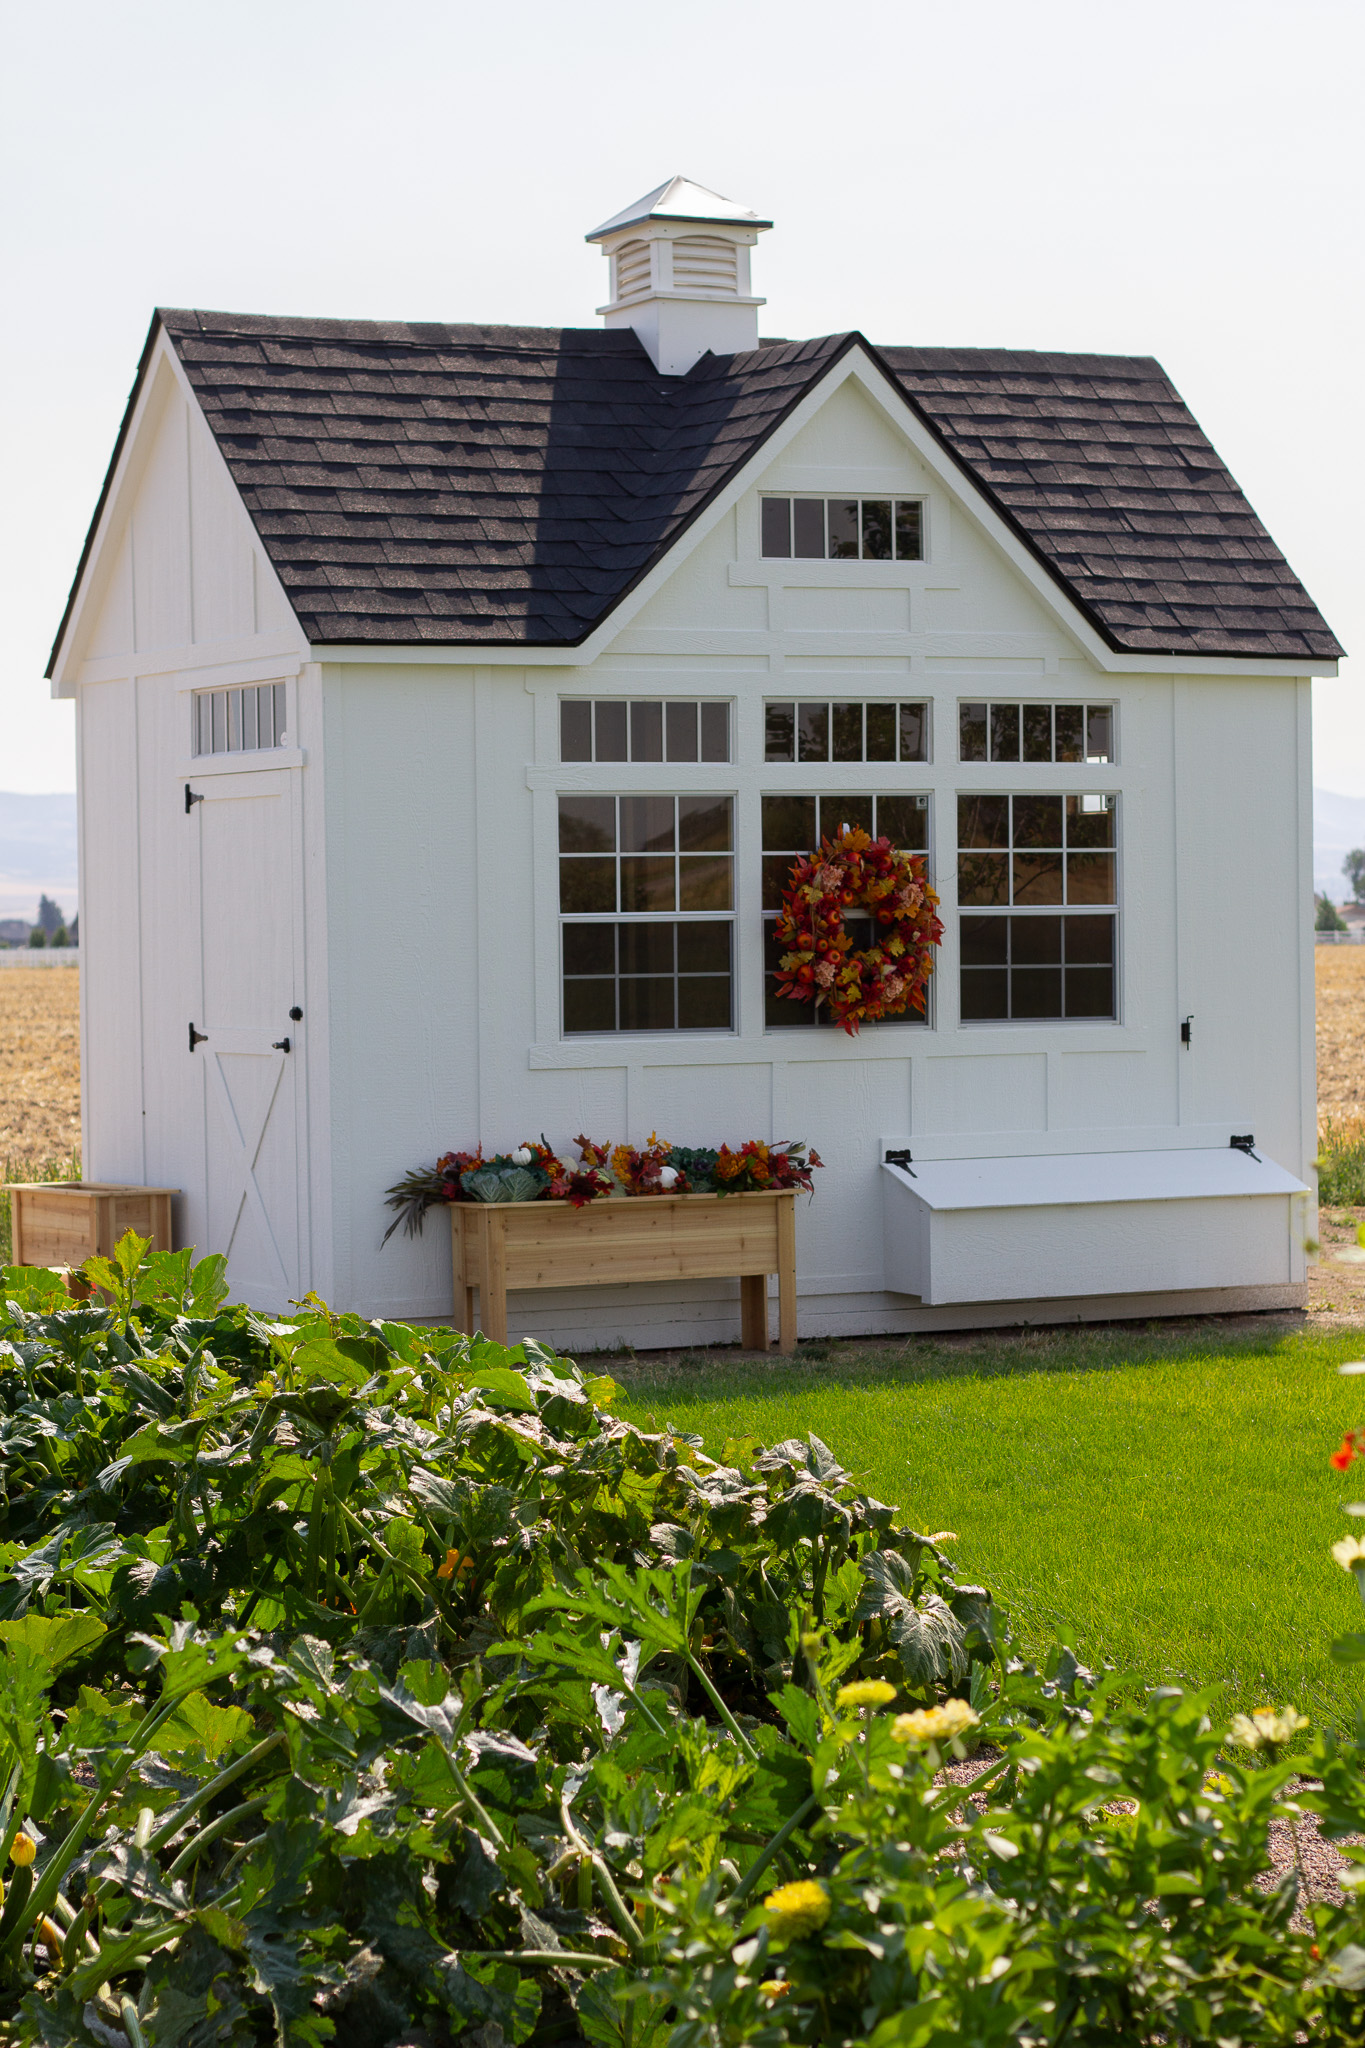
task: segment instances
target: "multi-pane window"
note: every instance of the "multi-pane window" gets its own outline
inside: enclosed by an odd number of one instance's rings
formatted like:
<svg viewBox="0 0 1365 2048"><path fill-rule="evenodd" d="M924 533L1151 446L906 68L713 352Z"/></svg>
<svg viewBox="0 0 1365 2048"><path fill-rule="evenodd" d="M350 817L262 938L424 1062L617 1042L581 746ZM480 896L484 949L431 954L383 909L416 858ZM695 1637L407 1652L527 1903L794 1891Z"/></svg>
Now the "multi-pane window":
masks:
<svg viewBox="0 0 1365 2048"><path fill-rule="evenodd" d="M767 761L835 762L926 762L929 757L929 708L926 702L769 702L765 707L765 754Z"/></svg>
<svg viewBox="0 0 1365 2048"><path fill-rule="evenodd" d="M822 839L834 835L842 825L860 826L874 836L887 836L898 849L925 854L929 845L929 800L926 794L877 794L845 793L837 795L765 795L762 799L762 884L765 946L765 1021L769 1028L802 1028L832 1022L823 1007L819 1010L776 994L781 949L774 937L777 914L795 862L815 851ZM874 943L871 917L855 911L845 917L845 928L855 949L861 950ZM924 1023L924 1015L910 1010L902 1022Z"/></svg>
<svg viewBox="0 0 1365 2048"><path fill-rule="evenodd" d="M278 682L240 688L223 688L195 691L192 696L193 748L194 756L278 748L286 744L286 685Z"/></svg>
<svg viewBox="0 0 1365 2048"><path fill-rule="evenodd" d="M560 749L562 762L648 763L728 762L730 758L730 708L727 702L563 698L560 705Z"/></svg>
<svg viewBox="0 0 1365 2048"><path fill-rule="evenodd" d="M559 797L559 879L563 990L563 1028L566 1034L732 1028L734 809L728 795L582 795Z"/></svg>
<svg viewBox="0 0 1365 2048"><path fill-rule="evenodd" d="M959 753L962 762L1108 763L1113 760L1113 708L1103 705L971 701L959 705Z"/></svg>
<svg viewBox="0 0 1365 2048"><path fill-rule="evenodd" d="M896 560L923 559L923 503L917 499L800 497L764 497L761 501L762 554L769 558Z"/></svg>
<svg viewBox="0 0 1365 2048"><path fill-rule="evenodd" d="M1117 898L1115 797L1065 794L961 794L958 799L958 898L960 910L961 1014L964 1021L1114 1017L1116 1013L1115 944Z"/></svg>

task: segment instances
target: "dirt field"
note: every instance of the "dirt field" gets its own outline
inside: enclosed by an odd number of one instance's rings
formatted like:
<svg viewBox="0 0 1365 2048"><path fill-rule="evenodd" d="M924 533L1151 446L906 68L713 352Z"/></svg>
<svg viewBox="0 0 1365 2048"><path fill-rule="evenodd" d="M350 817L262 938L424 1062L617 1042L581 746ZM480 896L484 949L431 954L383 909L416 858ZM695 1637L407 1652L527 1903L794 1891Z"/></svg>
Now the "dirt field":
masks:
<svg viewBox="0 0 1365 2048"><path fill-rule="evenodd" d="M1319 1112L1349 1119L1365 1115L1365 946L1317 947L1316 952L1318 1093Z"/></svg>
<svg viewBox="0 0 1365 2048"><path fill-rule="evenodd" d="M0 970L0 1170L8 1167L10 1177L18 1177L17 1168L36 1168L52 1159L68 1157L80 1145L79 1066L79 970L71 967Z"/></svg>

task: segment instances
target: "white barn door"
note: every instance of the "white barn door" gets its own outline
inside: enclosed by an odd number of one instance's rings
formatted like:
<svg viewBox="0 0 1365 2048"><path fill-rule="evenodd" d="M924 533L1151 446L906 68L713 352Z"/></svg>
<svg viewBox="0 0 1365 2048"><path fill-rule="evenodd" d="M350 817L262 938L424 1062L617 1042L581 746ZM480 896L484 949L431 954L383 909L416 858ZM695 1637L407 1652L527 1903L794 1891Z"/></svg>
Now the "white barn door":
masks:
<svg viewBox="0 0 1365 2048"><path fill-rule="evenodd" d="M231 1299L276 1312L304 1291L302 1251L306 1238L306 1157L301 1124L305 1102L301 1024L301 864L297 823L298 777L288 770L205 774L188 784L197 854L199 1014L189 1020L193 1055L203 1066L206 1243L199 1249L227 1254Z"/></svg>

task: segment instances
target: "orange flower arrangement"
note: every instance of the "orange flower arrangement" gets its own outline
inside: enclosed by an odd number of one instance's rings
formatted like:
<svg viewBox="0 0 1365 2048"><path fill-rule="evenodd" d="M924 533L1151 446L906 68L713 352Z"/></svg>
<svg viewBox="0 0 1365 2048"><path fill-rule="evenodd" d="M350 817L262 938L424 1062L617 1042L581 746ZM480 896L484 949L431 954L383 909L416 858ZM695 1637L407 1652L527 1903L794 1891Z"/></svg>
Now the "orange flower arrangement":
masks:
<svg viewBox="0 0 1365 2048"><path fill-rule="evenodd" d="M832 838L823 839L818 853L795 864L776 924L776 940L788 949L781 956L778 993L793 1000L825 1005L849 1035L856 1035L861 1023L902 1015L910 1008L924 1012L927 986L944 929L937 914L938 896L928 885L924 857L898 851L885 836L874 840L860 827L844 827ZM868 910L880 932L875 944L857 953L844 927L845 915L856 907Z"/></svg>

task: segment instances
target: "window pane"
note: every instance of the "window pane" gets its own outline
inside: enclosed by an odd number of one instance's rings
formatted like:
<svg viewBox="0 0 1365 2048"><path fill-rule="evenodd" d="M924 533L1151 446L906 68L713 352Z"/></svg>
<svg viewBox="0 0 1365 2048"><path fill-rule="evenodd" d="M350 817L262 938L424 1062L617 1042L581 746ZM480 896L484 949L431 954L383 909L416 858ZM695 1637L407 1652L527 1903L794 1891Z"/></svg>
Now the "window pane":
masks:
<svg viewBox="0 0 1365 2048"><path fill-rule="evenodd" d="M828 554L831 559L858 558L859 551L858 502L831 499L826 501L828 528Z"/></svg>
<svg viewBox="0 0 1365 2048"><path fill-rule="evenodd" d="M812 1028L819 1022L813 1005L800 1003L776 993L777 974L784 947L777 942L775 935L775 920L766 919L764 927L765 967L765 1027L777 1029Z"/></svg>
<svg viewBox="0 0 1365 2048"><path fill-rule="evenodd" d="M813 850L816 843L816 806L813 796L764 796L761 801L762 843L765 850L807 852Z"/></svg>
<svg viewBox="0 0 1365 2048"><path fill-rule="evenodd" d="M1035 853L1015 853L1013 857L1013 899L1016 904L1060 904L1063 900L1062 853Z"/></svg>
<svg viewBox="0 0 1365 2048"><path fill-rule="evenodd" d="M1059 964L1062 957L1062 920L1059 916L1009 919L1011 961L1014 967Z"/></svg>
<svg viewBox="0 0 1365 2048"><path fill-rule="evenodd" d="M1112 903L1116 901L1116 889L1113 854L1108 852L1068 853L1067 860L1067 902L1072 903Z"/></svg>
<svg viewBox="0 0 1365 2048"><path fill-rule="evenodd" d="M960 977L960 1001L961 1015L964 1020L1001 1020L1008 1018L1008 976L1005 969L975 969L964 967Z"/></svg>
<svg viewBox="0 0 1365 2048"><path fill-rule="evenodd" d="M733 843L731 821L731 798L691 797L678 799L679 833L679 847L686 852L730 851Z"/></svg>
<svg viewBox="0 0 1365 2048"><path fill-rule="evenodd" d="M1011 975L1011 1004L1013 1018L1059 1018L1062 1014L1062 973L1060 967L1044 968L1015 968Z"/></svg>
<svg viewBox="0 0 1365 2048"><path fill-rule="evenodd" d="M1108 964L1112 962L1114 921L1112 917L1070 916L1064 919L1066 959L1068 966L1078 964Z"/></svg>
<svg viewBox="0 0 1365 2048"><path fill-rule="evenodd" d="M791 873L795 863L793 854L765 855L762 864L762 901L764 910L780 909L783 896L790 882Z"/></svg>
<svg viewBox="0 0 1365 2048"><path fill-rule="evenodd" d="M610 913L616 910L616 863L612 857L591 857L560 858L560 907L562 911L578 913Z"/></svg>
<svg viewBox="0 0 1365 2048"><path fill-rule="evenodd" d="M790 501L784 498L764 498L761 505L762 555L769 558L787 558L791 556Z"/></svg>
<svg viewBox="0 0 1365 2048"><path fill-rule="evenodd" d="M685 911L718 911L732 909L732 859L727 855L683 856L679 862L679 908Z"/></svg>
<svg viewBox="0 0 1365 2048"><path fill-rule="evenodd" d="M875 816L877 833L890 839L893 845L899 849L920 852L927 850L928 805L924 796L879 795L876 800Z"/></svg>
<svg viewBox="0 0 1365 2048"><path fill-rule="evenodd" d="M722 703L709 703L701 705L701 759L706 762L728 762L730 758L729 731L729 705Z"/></svg>
<svg viewBox="0 0 1365 2048"><path fill-rule="evenodd" d="M695 702L687 703L669 703L666 708L666 737L667 759L671 762L695 762L698 758L698 707Z"/></svg>
<svg viewBox="0 0 1365 2048"><path fill-rule="evenodd" d="M206 742L206 727L207 699L203 693L196 693L192 700L192 730L193 736L192 751L197 756L207 751Z"/></svg>
<svg viewBox="0 0 1365 2048"><path fill-rule="evenodd" d="M871 834L873 827L873 801L871 796L847 792L823 797L820 801L819 827L822 838L832 837L842 825L861 828Z"/></svg>
<svg viewBox="0 0 1365 2048"><path fill-rule="evenodd" d="M903 761L924 762L928 760L928 706L922 703L902 703L899 708L900 748L899 758Z"/></svg>
<svg viewBox="0 0 1365 2048"><path fill-rule="evenodd" d="M621 858L621 911L641 913L673 911L676 907L675 865L672 856L648 856L626 855ZM586 908L586 905L573 905L572 908Z"/></svg>
<svg viewBox="0 0 1365 2048"><path fill-rule="evenodd" d="M559 848L562 853L613 852L616 845L616 805L614 797L578 796L559 797Z"/></svg>
<svg viewBox="0 0 1365 2048"><path fill-rule="evenodd" d="M826 761L829 757L829 706L825 704L800 704L798 708L798 743L799 759L803 761Z"/></svg>
<svg viewBox="0 0 1365 2048"><path fill-rule="evenodd" d="M768 704L765 713L765 758L769 761L792 761L794 757L795 725L795 704Z"/></svg>
<svg viewBox="0 0 1365 2048"><path fill-rule="evenodd" d="M615 966L615 926L607 924L565 924L563 928L563 964L565 975L613 975Z"/></svg>
<svg viewBox="0 0 1365 2048"><path fill-rule="evenodd" d="M212 693L212 751L216 753L226 751L226 692L220 690Z"/></svg>
<svg viewBox="0 0 1365 2048"><path fill-rule="evenodd" d="M1025 705L1022 712L1023 742L1023 760L1030 762L1052 762L1052 707L1048 705Z"/></svg>
<svg viewBox="0 0 1365 2048"><path fill-rule="evenodd" d="M922 560L922 504L918 501L896 501L896 558L902 560Z"/></svg>
<svg viewBox="0 0 1365 2048"><path fill-rule="evenodd" d="M731 927L729 923L715 922L684 923L677 925L678 968L679 974L728 974L730 967Z"/></svg>
<svg viewBox="0 0 1365 2048"><path fill-rule="evenodd" d="M1066 801L1067 823L1067 844L1071 847L1112 847L1114 843L1114 829L1115 811L1109 807L1096 811L1083 810L1081 799L1070 795Z"/></svg>
<svg viewBox="0 0 1365 2048"><path fill-rule="evenodd" d="M1018 761L1020 752L1020 730L1019 709L1018 705L992 704L990 716L990 756L993 761Z"/></svg>
<svg viewBox="0 0 1365 2048"><path fill-rule="evenodd" d="M251 751L257 750L259 744L258 735L259 723L258 718L259 688L249 688L243 691L242 702L242 745L244 750Z"/></svg>
<svg viewBox="0 0 1365 2048"><path fill-rule="evenodd" d="M663 758L663 705L657 701L638 701L630 704L630 757L633 762L661 762Z"/></svg>
<svg viewBox="0 0 1365 2048"><path fill-rule="evenodd" d="M670 923L619 924L617 928L620 973L633 975L672 974L674 967L674 946L675 926Z"/></svg>
<svg viewBox="0 0 1365 2048"><path fill-rule="evenodd" d="M636 796L621 798L621 851L634 853L641 852L659 853L672 852L675 847L675 799L670 796Z"/></svg>
<svg viewBox="0 0 1365 2048"><path fill-rule="evenodd" d="M566 762L586 762L592 759L592 700L563 699L561 703L561 761Z"/></svg>
<svg viewBox="0 0 1365 2048"><path fill-rule="evenodd" d="M1009 855L1002 853L963 852L959 857L958 900L963 905L1007 905L1009 901Z"/></svg>
<svg viewBox="0 0 1365 2048"><path fill-rule="evenodd" d="M1115 1015L1113 967L1068 968L1065 974L1066 996L1066 1016L1071 1017L1111 1018Z"/></svg>
<svg viewBox="0 0 1365 2048"><path fill-rule="evenodd" d="M1088 708L1086 754L1088 760L1109 762L1112 758L1112 713L1109 707L1093 707Z"/></svg>
<svg viewBox="0 0 1365 2048"><path fill-rule="evenodd" d="M969 967L1003 965L1007 962L1009 920L1001 917L964 916L960 921L961 960L963 965Z"/></svg>
<svg viewBox="0 0 1365 2048"><path fill-rule="evenodd" d="M832 708L833 758L837 761L858 762L863 759L863 707L861 703L835 703Z"/></svg>
<svg viewBox="0 0 1365 2048"><path fill-rule="evenodd" d="M870 761L894 761L896 757L896 705L887 704L868 704L865 708L866 731L865 758Z"/></svg>
<svg viewBox="0 0 1365 2048"><path fill-rule="evenodd" d="M258 686L258 706L257 710L258 732L258 743L261 748L273 748L277 742L277 728L275 687L271 685ZM280 727L283 721L283 704L278 706Z"/></svg>
<svg viewBox="0 0 1365 2048"><path fill-rule="evenodd" d="M731 1022L731 982L728 973L722 976L692 977L683 975L678 984L678 1029L729 1029Z"/></svg>
<svg viewBox="0 0 1365 2048"><path fill-rule="evenodd" d="M670 975L662 977L623 977L619 986L620 1026L621 1030L672 1030L675 1026L675 980Z"/></svg>
<svg viewBox="0 0 1365 2048"><path fill-rule="evenodd" d="M986 761L987 757L987 706L983 703L962 703L959 713L959 729L960 759L964 762Z"/></svg>
<svg viewBox="0 0 1365 2048"><path fill-rule="evenodd" d="M1082 707L1074 705L1058 705L1054 707L1055 731L1055 759L1060 762L1077 762L1083 758L1083 714Z"/></svg>
<svg viewBox="0 0 1365 2048"><path fill-rule="evenodd" d="M819 499L795 499L793 504L794 555L798 558L824 558L826 552L825 541L825 512L824 501Z"/></svg>
<svg viewBox="0 0 1365 2048"><path fill-rule="evenodd" d="M990 795L961 795L958 799L958 843L960 847L1007 847L1009 843L1009 801L1007 797Z"/></svg>
<svg viewBox="0 0 1365 2048"><path fill-rule="evenodd" d="M565 977L563 998L564 1030L566 1034L616 1030L615 1006L616 986L614 979L590 980L576 980Z"/></svg>
<svg viewBox="0 0 1365 2048"><path fill-rule="evenodd" d="M596 700L594 707L595 719L595 758L597 762L624 762L627 758L627 707L625 703L608 700Z"/></svg>
<svg viewBox="0 0 1365 2048"><path fill-rule="evenodd" d="M1063 845L1062 832L1063 801L1060 796L1021 796L1014 797L1013 842L1016 847L1036 847L1059 848Z"/></svg>
<svg viewBox="0 0 1365 2048"><path fill-rule="evenodd" d="M892 559L892 510L890 501L861 500L862 550L864 559L887 560Z"/></svg>
<svg viewBox="0 0 1365 2048"><path fill-rule="evenodd" d="M286 728L286 691L284 683L278 683L272 686L274 715L272 745L283 746L287 737Z"/></svg>

